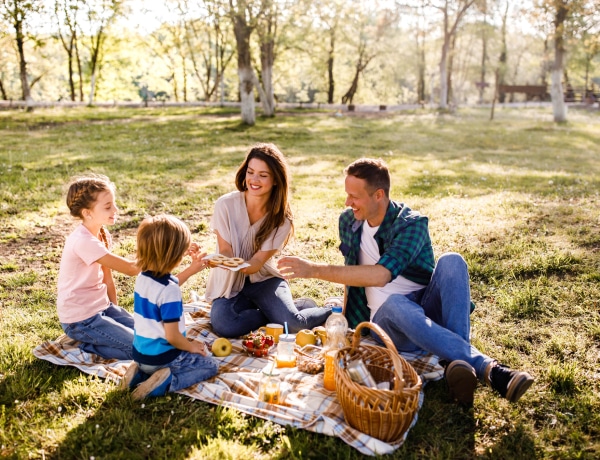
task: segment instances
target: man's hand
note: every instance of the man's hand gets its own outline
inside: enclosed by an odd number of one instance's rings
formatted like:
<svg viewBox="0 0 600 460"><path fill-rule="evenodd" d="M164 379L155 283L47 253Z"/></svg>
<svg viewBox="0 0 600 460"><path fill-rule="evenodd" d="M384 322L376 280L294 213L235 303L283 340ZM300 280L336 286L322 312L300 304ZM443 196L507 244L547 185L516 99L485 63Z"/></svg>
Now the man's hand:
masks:
<svg viewBox="0 0 600 460"><path fill-rule="evenodd" d="M277 266L279 271L285 279L302 278L313 278L313 269L315 264L307 260L292 256L285 256L278 260Z"/></svg>
<svg viewBox="0 0 600 460"><path fill-rule="evenodd" d="M314 278L348 286L367 287L374 286L383 287L392 280L391 272L382 265L378 264L372 265L353 265L349 266L341 265L340 266L323 264L312 262L308 260L292 256L287 256L280 259L277 264L280 274L286 279L301 278Z"/></svg>

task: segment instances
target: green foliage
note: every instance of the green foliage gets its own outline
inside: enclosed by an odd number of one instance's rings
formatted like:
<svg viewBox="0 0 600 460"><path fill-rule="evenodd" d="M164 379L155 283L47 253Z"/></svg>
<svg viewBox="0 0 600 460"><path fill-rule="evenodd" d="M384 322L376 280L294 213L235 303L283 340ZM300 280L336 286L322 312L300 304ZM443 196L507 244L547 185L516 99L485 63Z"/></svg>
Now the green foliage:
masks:
<svg viewBox="0 0 600 460"><path fill-rule="evenodd" d="M71 176L87 172L106 173L116 184L120 218L112 230L116 253L129 258L135 257L135 231L144 216L166 211L180 216L192 229L194 240L210 252L216 244L209 225L215 198L233 189L234 174L248 147L256 141L275 141L287 156L292 174L292 208L295 215L295 237L283 251L324 263L343 264L338 248L337 217L344 208L343 168L360 155L385 158L392 171L392 197L429 216L436 256L451 250L464 255L470 267L472 296L478 307L472 315L472 341L480 350L512 367L529 370L537 381L517 405L512 406L481 384L472 409L459 408L449 398L444 381L428 383L420 416L403 446L389 458L593 458L600 455L600 411L597 346L600 339L599 211L597 191L600 185L598 113L570 111L571 123L558 126L541 110L499 110L491 124L486 110L463 110L454 117L426 111L378 116L332 116L328 113L281 115L269 120L260 118L252 129L241 125L230 109L87 109L37 110L33 113L0 112L0 181L0 457L13 458L155 458L359 459L364 457L341 440L279 425L173 394L139 403L109 382L36 359L30 352L37 344L63 334L55 312L57 270L64 239L76 223L64 204L65 186ZM343 291L341 286L316 280L294 280L290 284L295 297L310 296L320 302ZM115 274L120 304L131 311L134 279ZM206 274L202 272L184 285L184 295L205 290Z"/></svg>

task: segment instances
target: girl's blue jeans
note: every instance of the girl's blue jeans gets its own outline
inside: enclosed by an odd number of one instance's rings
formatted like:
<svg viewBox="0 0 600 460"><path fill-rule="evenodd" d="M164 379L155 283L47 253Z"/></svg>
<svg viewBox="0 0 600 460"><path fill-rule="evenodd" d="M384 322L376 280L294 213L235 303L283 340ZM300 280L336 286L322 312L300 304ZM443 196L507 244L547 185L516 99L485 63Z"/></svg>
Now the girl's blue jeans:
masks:
<svg viewBox="0 0 600 460"><path fill-rule="evenodd" d="M302 329L310 329L323 323L331 313L331 307L316 307L304 309L299 311L294 303L289 284L281 278L274 277L257 283L251 283L247 277L242 291L231 299L219 298L214 300L211 309L211 322L214 332L223 337L239 337L270 323L277 323L283 325L287 322L289 333L295 333Z"/></svg>
<svg viewBox="0 0 600 460"><path fill-rule="evenodd" d="M408 352L422 350L432 353L445 361L462 360L470 364L475 370L478 378L483 379L484 372L488 364L493 361L470 344L470 291L467 264L459 254L449 253L440 257L433 272L431 280L426 288L407 295L391 295L382 305L373 318L373 322L381 326L391 339L398 350ZM377 338L376 333L371 334Z"/></svg>
<svg viewBox="0 0 600 460"><path fill-rule="evenodd" d="M71 323L61 323L62 328L68 337L81 342L80 349L86 352L96 354L106 359L132 360L133 333L134 323L133 316L122 308L110 303L108 308L97 314L82 321Z"/></svg>

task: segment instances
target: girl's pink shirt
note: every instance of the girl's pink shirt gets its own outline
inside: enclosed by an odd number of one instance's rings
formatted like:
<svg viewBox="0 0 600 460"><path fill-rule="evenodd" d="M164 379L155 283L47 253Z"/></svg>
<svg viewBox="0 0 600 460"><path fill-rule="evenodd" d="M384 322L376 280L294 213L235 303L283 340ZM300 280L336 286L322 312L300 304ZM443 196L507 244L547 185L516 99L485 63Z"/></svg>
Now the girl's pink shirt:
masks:
<svg viewBox="0 0 600 460"><path fill-rule="evenodd" d="M106 285L103 281L103 276L102 266L96 261L111 251L83 225L79 225L69 236L66 240L61 259L58 280L57 306L59 321L63 323L71 323L84 320L106 309L109 304ZM106 232L110 247L111 243L110 233Z"/></svg>

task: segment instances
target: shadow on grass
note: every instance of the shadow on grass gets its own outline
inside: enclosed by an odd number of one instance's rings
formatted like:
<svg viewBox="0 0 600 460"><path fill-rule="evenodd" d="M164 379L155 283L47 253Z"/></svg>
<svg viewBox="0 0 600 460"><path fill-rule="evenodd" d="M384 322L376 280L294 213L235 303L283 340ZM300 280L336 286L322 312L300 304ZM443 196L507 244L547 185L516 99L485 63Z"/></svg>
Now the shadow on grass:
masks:
<svg viewBox="0 0 600 460"><path fill-rule="evenodd" d="M463 407L457 404L450 398L445 381L441 380L434 382L427 383L424 390L425 398L419 413L419 418L416 424L409 433L406 443L399 451L399 455L393 458L433 458L448 459L471 458L475 457L475 442L476 424L473 408Z"/></svg>
<svg viewBox="0 0 600 460"><path fill-rule="evenodd" d="M504 460L509 458L515 460L527 460L539 457L536 452L535 441L532 435L523 425L519 424L496 444L488 449L485 454L485 458Z"/></svg>
<svg viewBox="0 0 600 460"><path fill-rule="evenodd" d="M204 438L216 436L216 425L214 421L214 411L209 410L209 405L175 395L143 401L133 401L128 393L118 390L108 392L104 401L91 416L71 430L52 454L53 458L121 458L126 459L159 458L186 459ZM189 407L192 402L196 407Z"/></svg>
<svg viewBox="0 0 600 460"><path fill-rule="evenodd" d="M6 406L8 411L14 410L16 405L20 402L38 398L42 395L55 391L59 388L67 381L71 380L79 371L71 367L59 367L45 361L39 360L25 364L13 370L0 381L0 405Z"/></svg>

